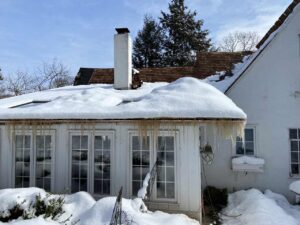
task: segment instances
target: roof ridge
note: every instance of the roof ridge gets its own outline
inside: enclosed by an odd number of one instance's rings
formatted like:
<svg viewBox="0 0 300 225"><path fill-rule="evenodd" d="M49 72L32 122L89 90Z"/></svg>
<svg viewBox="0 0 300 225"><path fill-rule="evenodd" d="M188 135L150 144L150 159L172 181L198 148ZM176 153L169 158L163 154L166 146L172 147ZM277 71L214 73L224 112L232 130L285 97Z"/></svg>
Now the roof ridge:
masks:
<svg viewBox="0 0 300 225"><path fill-rule="evenodd" d="M274 31L275 31L285 22L288 17L293 11L295 8L300 2L300 0L293 0L292 2L281 15L271 28L268 31L256 46L258 50L261 47Z"/></svg>

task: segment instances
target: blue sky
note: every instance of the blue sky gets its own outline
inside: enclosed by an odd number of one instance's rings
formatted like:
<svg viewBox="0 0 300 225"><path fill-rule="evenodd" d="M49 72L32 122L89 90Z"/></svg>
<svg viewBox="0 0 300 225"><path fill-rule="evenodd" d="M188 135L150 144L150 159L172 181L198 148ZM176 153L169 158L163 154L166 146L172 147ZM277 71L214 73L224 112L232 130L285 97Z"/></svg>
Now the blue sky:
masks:
<svg viewBox="0 0 300 225"><path fill-rule="evenodd" d="M79 67L113 67L113 36L115 27L128 27L134 37L143 24L143 18L146 13L158 17L161 10L166 10L169 0L0 0L0 66L4 74L8 75L20 70L31 72L42 63L56 58L69 67L73 75L77 73ZM185 0L188 7L198 12L198 17L205 20L204 27L210 30L210 36L216 44L225 35L236 30L255 31L263 35L288 5L292 0Z"/></svg>

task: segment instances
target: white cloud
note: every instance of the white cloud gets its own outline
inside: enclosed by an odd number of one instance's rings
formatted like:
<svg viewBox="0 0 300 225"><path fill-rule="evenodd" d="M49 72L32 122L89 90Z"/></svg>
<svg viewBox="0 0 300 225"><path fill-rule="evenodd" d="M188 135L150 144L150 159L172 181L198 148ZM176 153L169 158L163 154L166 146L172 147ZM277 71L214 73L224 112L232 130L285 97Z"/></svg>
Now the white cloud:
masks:
<svg viewBox="0 0 300 225"><path fill-rule="evenodd" d="M154 16L156 16L160 15L161 10L163 10L167 9L169 0L124 0L124 5L137 13L142 15L146 14L150 14Z"/></svg>
<svg viewBox="0 0 300 225"><path fill-rule="evenodd" d="M237 31L254 31L258 33L262 37L268 30L277 20L279 16L283 13L287 5L283 3L276 4L272 1L266 0L259 3L255 3L249 4L248 10L252 12L245 16L238 19L235 18L226 20L226 23L220 24L215 34L215 39L218 43L221 39L229 33Z"/></svg>

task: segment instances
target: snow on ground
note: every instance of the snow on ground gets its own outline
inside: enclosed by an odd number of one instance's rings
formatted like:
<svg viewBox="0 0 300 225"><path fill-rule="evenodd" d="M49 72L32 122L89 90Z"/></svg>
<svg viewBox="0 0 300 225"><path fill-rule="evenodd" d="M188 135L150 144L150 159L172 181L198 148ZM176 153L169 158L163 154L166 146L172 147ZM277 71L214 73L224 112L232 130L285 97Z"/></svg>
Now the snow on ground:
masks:
<svg viewBox="0 0 300 225"><path fill-rule="evenodd" d="M102 84L66 87L28 94L23 95L0 100L0 119L4 120L11 119L111 119L162 118L222 118L245 119L246 115L235 103L221 92L207 83L195 78L185 77L177 80L171 83L144 83L141 88L134 90L115 90L112 85Z"/></svg>
<svg viewBox="0 0 300 225"><path fill-rule="evenodd" d="M300 206L295 206L290 204L285 197L279 194L274 193L269 190L265 191L264 194L258 190L254 189L246 190L239 191L229 195L228 202L228 206L222 211L221 216L223 220L223 225L300 225Z"/></svg>
<svg viewBox="0 0 300 225"><path fill-rule="evenodd" d="M110 221L116 198L117 197L107 197L96 201L86 192L80 192L70 195L52 195L51 198L57 198L60 196L64 196L64 203L63 208L65 212L62 216L60 216L56 222L50 219L45 219L41 216L33 219L25 220L18 219L9 223L15 225L48 225L71 224L77 221L76 225L108 225ZM136 199L132 200L128 199L123 199L122 202L123 211L125 211L129 220L133 222L134 225L164 225L168 224L177 225L199 225L199 223L182 214L170 214L158 211L154 212L147 211L143 213L140 209L143 203L142 199ZM43 197L47 196L44 190L37 188L21 188L19 189L6 189L0 190L0 211L6 211L17 203L19 203L24 210L35 200L35 196L40 194ZM58 223L66 220L66 219L70 217L69 221L62 223ZM0 222L0 224L8 224Z"/></svg>

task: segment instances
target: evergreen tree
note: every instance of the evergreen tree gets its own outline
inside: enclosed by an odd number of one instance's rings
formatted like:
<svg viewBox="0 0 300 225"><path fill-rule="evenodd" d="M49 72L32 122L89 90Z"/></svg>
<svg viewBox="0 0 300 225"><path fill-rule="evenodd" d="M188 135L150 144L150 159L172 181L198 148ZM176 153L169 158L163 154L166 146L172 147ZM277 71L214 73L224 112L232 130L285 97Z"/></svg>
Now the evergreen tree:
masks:
<svg viewBox="0 0 300 225"><path fill-rule="evenodd" d="M134 67L138 68L145 67L158 67L163 66L162 62L163 50L163 45L164 35L163 30L157 22L151 17L146 15L144 19L144 24L143 29L139 31L135 40L133 44L133 63Z"/></svg>
<svg viewBox="0 0 300 225"><path fill-rule="evenodd" d="M169 12L161 12L162 14L160 21L164 30L165 30L167 37L164 42L164 47L165 55L164 59L167 66L181 66L192 65L195 60L197 51L208 51L211 46L210 40L208 37L209 31L202 29L203 24L203 20L197 20L196 17L197 13L188 9L185 5L184 0L171 0L171 3L169 5Z"/></svg>

